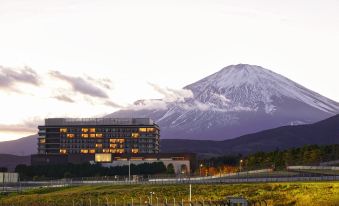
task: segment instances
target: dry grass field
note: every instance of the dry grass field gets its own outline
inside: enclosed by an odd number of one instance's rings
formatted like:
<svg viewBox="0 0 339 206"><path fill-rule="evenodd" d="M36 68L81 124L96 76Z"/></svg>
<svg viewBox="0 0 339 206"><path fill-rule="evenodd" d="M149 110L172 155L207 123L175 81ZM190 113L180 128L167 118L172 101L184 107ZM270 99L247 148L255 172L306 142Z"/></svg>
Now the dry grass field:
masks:
<svg viewBox="0 0 339 206"><path fill-rule="evenodd" d="M56 205L60 206L73 205L90 205L89 202L93 206L106 204L113 205L116 200L117 205L126 205L131 204L132 198L135 206L139 205L140 201L144 203L150 197L150 192L154 192L153 199L154 206L157 198L160 206L166 197L171 206L173 203L173 198L176 198L176 203L180 203L182 199L187 202L189 195L189 185L93 185L91 186L83 186L59 188L45 188L35 189L19 193L14 193L0 196L0 204L8 206L15 205L27 205L31 206L40 205ZM261 200L265 200L270 205L320 205L324 206L339 205L339 182L305 182L301 183L264 183L242 184L220 184L208 185L196 184L192 185L192 202L204 200L206 204L209 200L221 200L228 196L242 196L252 201Z"/></svg>

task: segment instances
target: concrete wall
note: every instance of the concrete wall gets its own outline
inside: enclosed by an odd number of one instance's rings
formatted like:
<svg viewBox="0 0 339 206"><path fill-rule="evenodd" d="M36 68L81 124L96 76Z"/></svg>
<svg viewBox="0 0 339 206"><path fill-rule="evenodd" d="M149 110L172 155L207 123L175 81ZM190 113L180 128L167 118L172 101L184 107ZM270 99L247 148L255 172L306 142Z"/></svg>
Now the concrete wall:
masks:
<svg viewBox="0 0 339 206"><path fill-rule="evenodd" d="M166 167L170 164L173 164L174 168L176 174L179 174L181 171L181 167L182 165L186 165L188 171L190 171L190 161L188 160L175 160L165 159L163 160L131 160L130 162L135 165L146 163L163 162ZM121 166L128 165L129 163L127 160L115 160L111 163L102 163L102 166L107 167Z"/></svg>
<svg viewBox="0 0 339 206"><path fill-rule="evenodd" d="M338 165L339 164L339 160L333 160L335 161L324 162L320 163L320 166L325 166Z"/></svg>
<svg viewBox="0 0 339 206"><path fill-rule="evenodd" d="M287 169L292 170L339 170L339 167L331 166L288 166Z"/></svg>
<svg viewBox="0 0 339 206"><path fill-rule="evenodd" d="M0 173L0 184L5 183L14 183L18 182L19 178L19 177L18 173Z"/></svg>

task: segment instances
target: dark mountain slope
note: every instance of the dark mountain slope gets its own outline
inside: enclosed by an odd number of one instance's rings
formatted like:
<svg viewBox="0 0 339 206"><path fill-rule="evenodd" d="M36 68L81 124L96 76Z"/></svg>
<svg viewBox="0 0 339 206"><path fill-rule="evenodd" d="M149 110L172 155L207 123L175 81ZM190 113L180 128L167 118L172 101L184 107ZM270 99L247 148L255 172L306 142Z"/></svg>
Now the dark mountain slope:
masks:
<svg viewBox="0 0 339 206"><path fill-rule="evenodd" d="M25 137L16 140L0 142L0 154L10 154L23 156L32 154L37 153L37 135L33 135Z"/></svg>
<svg viewBox="0 0 339 206"><path fill-rule="evenodd" d="M224 154L235 154L239 153L246 154L261 151L271 151L277 149L284 149L294 147L300 147L307 144L317 144L321 145L330 144L339 144L339 115L335 116L330 118L313 124L293 126L286 126L268 130L252 134L245 135L234 139L221 141L174 140L162 140L161 145L161 151L166 152L178 152L187 151L211 155L213 154L217 155Z"/></svg>

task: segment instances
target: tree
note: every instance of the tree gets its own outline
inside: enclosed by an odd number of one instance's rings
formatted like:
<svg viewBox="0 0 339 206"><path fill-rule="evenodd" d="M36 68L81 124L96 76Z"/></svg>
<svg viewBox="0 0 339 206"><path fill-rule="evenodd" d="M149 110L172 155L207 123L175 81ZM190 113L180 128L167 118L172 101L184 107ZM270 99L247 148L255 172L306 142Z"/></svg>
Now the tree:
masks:
<svg viewBox="0 0 339 206"><path fill-rule="evenodd" d="M167 171L167 174L174 174L175 172L174 167L172 163L170 163L169 165L168 163L167 169L166 173Z"/></svg>
<svg viewBox="0 0 339 206"><path fill-rule="evenodd" d="M320 154L321 154L319 149L317 148L312 150L311 149L310 156L310 163L316 163L320 161L320 156L321 158Z"/></svg>
<svg viewBox="0 0 339 206"><path fill-rule="evenodd" d="M8 172L8 169L5 167L0 167L0 172Z"/></svg>
<svg viewBox="0 0 339 206"><path fill-rule="evenodd" d="M65 172L64 174L64 178L72 178L72 174L69 172Z"/></svg>

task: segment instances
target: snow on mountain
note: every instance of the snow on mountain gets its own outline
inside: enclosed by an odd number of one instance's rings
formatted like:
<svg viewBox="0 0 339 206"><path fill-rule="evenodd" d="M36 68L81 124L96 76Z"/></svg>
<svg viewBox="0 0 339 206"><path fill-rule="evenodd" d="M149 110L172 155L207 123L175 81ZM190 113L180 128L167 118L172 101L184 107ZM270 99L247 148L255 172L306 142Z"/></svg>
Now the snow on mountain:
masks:
<svg viewBox="0 0 339 206"><path fill-rule="evenodd" d="M287 78L259 66L240 64L226 67L218 72L211 75L185 87L181 91L175 90L171 90L168 98L152 100L142 100L138 101L132 106L109 115L109 117L152 117L161 127L162 138L201 139L211 139L216 140L227 139L253 132L285 125L291 125L316 122L339 113L339 104L292 81ZM155 88L158 91L165 94L165 91Z"/></svg>
<svg viewBox="0 0 339 206"><path fill-rule="evenodd" d="M320 110L334 114L339 111L339 107L337 103L310 90L282 76L271 71L258 66L239 64L240 65L229 66L216 73L197 82L187 86L184 88L193 91L195 98L203 102L215 102L212 100L218 100L224 103L228 102L229 106L233 108L238 105L242 105L253 110L257 110L258 103L264 103L266 113L273 113L276 107L273 103L273 98L290 98L307 104Z"/></svg>

